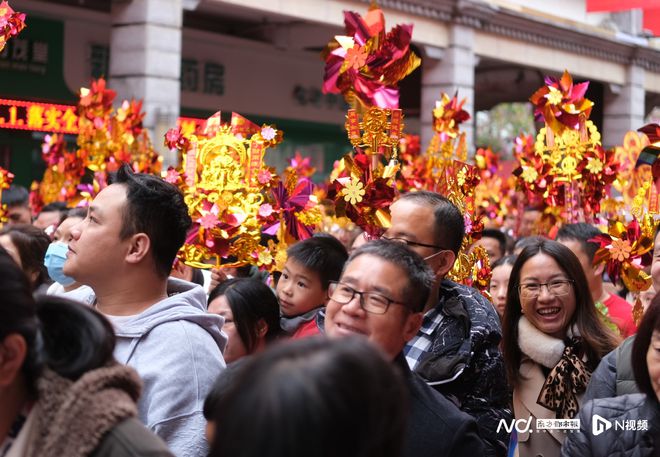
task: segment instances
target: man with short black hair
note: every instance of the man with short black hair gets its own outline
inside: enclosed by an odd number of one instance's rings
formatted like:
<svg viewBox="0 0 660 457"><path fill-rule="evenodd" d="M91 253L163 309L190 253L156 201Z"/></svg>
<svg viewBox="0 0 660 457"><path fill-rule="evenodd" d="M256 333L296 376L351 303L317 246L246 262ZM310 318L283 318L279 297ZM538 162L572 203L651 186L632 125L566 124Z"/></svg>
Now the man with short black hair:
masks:
<svg viewBox="0 0 660 457"><path fill-rule="evenodd" d="M29 192L25 187L18 185L12 184L9 188L2 191L1 204L7 206L6 215L8 225L19 224L32 224L32 216L29 204Z"/></svg>
<svg viewBox="0 0 660 457"><path fill-rule="evenodd" d="M66 203L62 202L54 202L44 206L39 213L33 222L34 226L43 230L52 238L54 233L61 221L67 210Z"/></svg>
<svg viewBox="0 0 660 457"><path fill-rule="evenodd" d="M490 264L491 266L498 260L504 256L506 252L506 241L507 243L506 235L502 232L496 229L484 229L481 233L481 238L474 243L475 246L482 246L486 251L488 255Z"/></svg>
<svg viewBox="0 0 660 457"><path fill-rule="evenodd" d="M403 194L391 207L391 225L382 238L401 242L423 257L434 274L433 286L425 307L421 328L410 340L404 350L409 367L430 385L456 403L461 410L470 414L476 419L481 437L485 440L486 455L505 455L509 437L502 428L496 433L501 419L510 420L509 395L502 355L498 346L502 336L499 318L492 305L476 290L445 279L457 259L464 237L464 219L459 209L446 197L432 192L420 191Z"/></svg>
<svg viewBox="0 0 660 457"><path fill-rule="evenodd" d="M423 312L433 281L433 273L421 257L400 243L381 240L365 244L354 252L349 259L339 281L331 284L325 319L325 330L328 337L335 338L357 335L363 336L383 351L387 358L401 368L410 397L408 423L403 452L403 457L450 456L482 456L484 451L474 419L461 411L441 394L432 389L417 375L411 372L402 352L408 340L418 332L424 316Z"/></svg>
<svg viewBox="0 0 660 457"><path fill-rule="evenodd" d="M574 223L572 224L564 224L558 231L556 240L570 249L579 260L588 282L590 291L594 302L601 312L607 312L606 317L614 323L623 337L627 337L635 333L637 329L632 314L632 306L624 299L608 292L604 289L602 276L606 264L593 265L594 256L600 245L599 243L588 241L603 233L598 228L586 223Z"/></svg>
<svg viewBox="0 0 660 457"><path fill-rule="evenodd" d="M114 182L99 193L89 207L87 217L72 228L67 259L63 269L65 274L93 288L97 299L96 308L113 322L117 338L115 356L118 361L132 366L142 378L144 386L138 405L140 419L166 442L174 454L180 457L206 457L207 448L204 436L205 422L202 412L204 399L225 364L221 353L226 343L226 336L220 331L223 321L220 316L206 313L206 294L200 286L168 277L175 257L184 240L191 221L183 196L176 187L155 176L134 173L127 164L117 172Z"/></svg>

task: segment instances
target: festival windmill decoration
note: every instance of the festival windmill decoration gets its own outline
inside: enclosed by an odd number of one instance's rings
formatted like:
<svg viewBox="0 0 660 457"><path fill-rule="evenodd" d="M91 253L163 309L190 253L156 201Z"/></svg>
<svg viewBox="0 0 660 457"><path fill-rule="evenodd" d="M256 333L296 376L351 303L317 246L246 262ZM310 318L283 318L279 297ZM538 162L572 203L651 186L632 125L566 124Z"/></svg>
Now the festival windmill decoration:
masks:
<svg viewBox="0 0 660 457"><path fill-rule="evenodd" d="M600 235L589 241L597 242L601 245L594 255L594 265L601 263L605 264L607 273L613 282L622 281L628 290L634 293L648 289L652 283L651 276L643 270L651 265L654 243L655 232L658 225L651 214L644 214L639 218L635 217L628 223L615 219L610 219L607 233ZM641 303L638 298L633 308L633 318L638 324L641 319L643 311Z"/></svg>
<svg viewBox="0 0 660 457"><path fill-rule="evenodd" d="M25 28L25 14L14 11L9 5L8 1L2 1L0 4L0 52L2 52L8 40L17 35Z"/></svg>
<svg viewBox="0 0 660 457"><path fill-rule="evenodd" d="M283 133L272 126L265 125L260 128L234 112L230 124L222 124L220 111L208 119L202 131L186 136L180 130L172 129L166 133L166 146L181 150L183 161L180 169L169 168L164 179L180 187L184 195L193 223L179 256L188 265L199 268L207 268L251 264L253 260L273 263L267 247L260 245L259 209L264 202L262 191L272 178L270 171L264 165L263 160L267 149L281 142Z"/></svg>
<svg viewBox="0 0 660 457"><path fill-rule="evenodd" d="M399 165L398 149L404 127L402 111L399 107L399 95L398 82L419 67L421 60L410 50L413 25L398 25L386 34L384 14L373 1L365 17L357 13L348 11L344 13L346 35L336 36L323 51L326 64L323 88L324 93L341 93L351 107L346 116L346 131L355 153L344 156L334 173L330 195L334 195L337 215L348 217L361 227L371 236L379 236L389 225L389 206L396 195L393 181Z"/></svg>
<svg viewBox="0 0 660 457"><path fill-rule="evenodd" d="M615 160L619 165L617 177L612 186L620 193L621 198L617 200L612 198L604 203L603 211L612 219L626 208L630 209L630 213L640 219L645 213L658 214L658 193L653 179L651 163L647 163L649 155L641 153L651 144L646 134L630 131L625 134L622 145L615 147Z"/></svg>
<svg viewBox="0 0 660 457"><path fill-rule="evenodd" d="M72 109L63 115L70 116L78 128L77 149L70 150L61 134L46 135L42 148L42 155L46 168L41 181L32 183L30 199L32 208L38 212L43 205L58 201L74 206L91 201L97 193L108 185L108 173L114 172L124 163L129 163L135 172L155 174L160 174L163 159L154 149L147 130L143 125L142 101L126 100L116 110L112 107L117 93L106 87L106 81L102 78L91 82L91 88L81 88L79 101L75 114Z"/></svg>
<svg viewBox="0 0 660 457"><path fill-rule="evenodd" d="M588 119L594 104L585 97L589 82L575 84L567 70L559 80L552 77L545 77L545 84L529 98L535 107L535 118L545 124L537 135L533 154L519 156L519 167L513 172L518 178L519 188L528 194L538 194L548 208L560 208L555 214L557 220L572 223L580 221L595 222L600 209L600 203L606 196L612 183L616 177L617 167L614 158L614 151L602 148L600 135L594 123Z"/></svg>
<svg viewBox="0 0 660 457"><path fill-rule="evenodd" d="M179 129L171 129L166 135L166 146L182 151L183 161L180 169L169 168L165 176L166 180L177 185L183 192L194 224L178 257L188 265L200 268L251 264L268 271L280 270L286 258L286 248L289 243L309 237L321 219L309 177L297 175L310 172L310 167L301 164L286 171L284 179L280 179L264 161L267 150L281 143L284 134L274 126L265 124L260 127L234 112L229 123L224 125L219 112L209 118L200 131L186 135ZM272 236L266 242L263 235Z"/></svg>

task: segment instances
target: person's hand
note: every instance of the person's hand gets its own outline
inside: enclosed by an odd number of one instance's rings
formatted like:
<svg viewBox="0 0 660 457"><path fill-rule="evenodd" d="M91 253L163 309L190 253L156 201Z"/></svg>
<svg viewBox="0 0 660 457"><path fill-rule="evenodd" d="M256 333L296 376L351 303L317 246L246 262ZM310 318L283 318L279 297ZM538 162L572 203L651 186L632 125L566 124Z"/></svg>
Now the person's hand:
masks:
<svg viewBox="0 0 660 457"><path fill-rule="evenodd" d="M177 259L174 263L170 275L177 278L185 280L190 282L192 279L193 271L192 267L186 265L181 261Z"/></svg>
<svg viewBox="0 0 660 457"><path fill-rule="evenodd" d="M225 272L222 267L218 268L211 268L211 279L210 286L209 290L213 290L216 286L226 281L232 277Z"/></svg>

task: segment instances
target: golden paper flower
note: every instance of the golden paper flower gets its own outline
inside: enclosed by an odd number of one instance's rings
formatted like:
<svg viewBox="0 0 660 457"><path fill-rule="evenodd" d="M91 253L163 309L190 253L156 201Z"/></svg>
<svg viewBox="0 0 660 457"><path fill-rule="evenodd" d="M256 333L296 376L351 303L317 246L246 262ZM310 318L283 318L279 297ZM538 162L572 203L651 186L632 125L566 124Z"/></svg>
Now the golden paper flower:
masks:
<svg viewBox="0 0 660 457"><path fill-rule="evenodd" d="M535 182L538 177L538 173L534 168L530 167L525 167L521 175L522 178L527 182L531 183Z"/></svg>
<svg viewBox="0 0 660 457"><path fill-rule="evenodd" d="M364 184L357 179L353 178L343 189L344 200L354 205L355 204L361 202L365 193Z"/></svg>
<svg viewBox="0 0 660 457"><path fill-rule="evenodd" d="M586 166L586 169L590 171L592 174L596 174L600 173L603 169L603 164L601 160L597 158L594 158L590 160Z"/></svg>

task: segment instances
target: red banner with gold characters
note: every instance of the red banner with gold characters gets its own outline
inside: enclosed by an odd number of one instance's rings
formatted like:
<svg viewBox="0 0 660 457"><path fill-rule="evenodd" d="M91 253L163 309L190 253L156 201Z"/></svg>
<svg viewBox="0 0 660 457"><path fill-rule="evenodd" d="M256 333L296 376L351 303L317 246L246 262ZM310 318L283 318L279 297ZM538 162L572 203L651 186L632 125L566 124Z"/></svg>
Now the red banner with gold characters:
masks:
<svg viewBox="0 0 660 457"><path fill-rule="evenodd" d="M0 129L15 129L33 131L39 131L51 133L74 134L79 134L77 109L75 105L67 105L26 101L22 100L0 99ZM192 133L204 123L204 119L185 117L180 117L176 123L184 130Z"/></svg>
<svg viewBox="0 0 660 457"><path fill-rule="evenodd" d="M16 100L0 99L0 128L16 129L57 133L78 134L78 118L75 112L75 106L44 103L31 102Z"/></svg>

